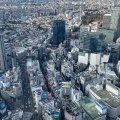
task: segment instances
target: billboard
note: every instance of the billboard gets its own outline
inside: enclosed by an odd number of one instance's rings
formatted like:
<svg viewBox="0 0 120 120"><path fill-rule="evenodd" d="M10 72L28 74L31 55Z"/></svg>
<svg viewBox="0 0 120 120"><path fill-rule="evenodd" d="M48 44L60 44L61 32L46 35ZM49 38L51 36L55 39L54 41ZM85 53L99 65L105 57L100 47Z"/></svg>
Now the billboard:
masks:
<svg viewBox="0 0 120 120"><path fill-rule="evenodd" d="M58 119L60 116L60 112L58 111L54 111L52 112L52 116L54 119Z"/></svg>
<svg viewBox="0 0 120 120"><path fill-rule="evenodd" d="M72 82L62 82L62 87L70 87L71 83Z"/></svg>
<svg viewBox="0 0 120 120"><path fill-rule="evenodd" d="M43 92L42 94L42 98L52 98L52 93L48 92Z"/></svg>
<svg viewBox="0 0 120 120"><path fill-rule="evenodd" d="M1 109L4 109L5 108L5 104L3 102L1 105Z"/></svg>
<svg viewBox="0 0 120 120"><path fill-rule="evenodd" d="M42 94L42 98L48 98L48 96L47 92L43 92Z"/></svg>
<svg viewBox="0 0 120 120"><path fill-rule="evenodd" d="M48 92L48 98L51 98L52 97L52 93Z"/></svg>

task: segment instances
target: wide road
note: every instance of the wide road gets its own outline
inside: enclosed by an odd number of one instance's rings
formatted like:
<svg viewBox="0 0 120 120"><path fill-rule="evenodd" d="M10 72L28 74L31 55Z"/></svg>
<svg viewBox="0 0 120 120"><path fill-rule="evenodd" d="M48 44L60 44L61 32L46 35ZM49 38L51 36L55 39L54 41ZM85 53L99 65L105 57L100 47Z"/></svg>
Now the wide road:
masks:
<svg viewBox="0 0 120 120"><path fill-rule="evenodd" d="M24 111L29 112L33 112L34 106L33 108L33 104L32 100L33 102L31 91L29 86L26 86L26 88L23 88L23 97L24 107Z"/></svg>
<svg viewBox="0 0 120 120"><path fill-rule="evenodd" d="M21 74L22 84L23 96L24 108L24 112L32 112L33 113L34 112L34 108L32 95L30 85L30 83L27 71L26 64L26 57L22 57L24 58L18 60L18 61L20 68Z"/></svg>

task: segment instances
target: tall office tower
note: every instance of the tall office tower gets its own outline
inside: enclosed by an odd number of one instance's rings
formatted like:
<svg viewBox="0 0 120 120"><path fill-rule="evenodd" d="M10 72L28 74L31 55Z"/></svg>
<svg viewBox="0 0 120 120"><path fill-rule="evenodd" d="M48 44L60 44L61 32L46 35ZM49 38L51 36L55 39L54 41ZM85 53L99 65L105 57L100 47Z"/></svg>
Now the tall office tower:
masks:
<svg viewBox="0 0 120 120"><path fill-rule="evenodd" d="M85 31L81 33L80 38L80 49L84 51L95 52L101 52L102 51L103 41L105 37L102 33L97 33L99 32L92 33Z"/></svg>
<svg viewBox="0 0 120 120"><path fill-rule="evenodd" d="M111 14L105 14L103 17L103 23L102 27L105 28L110 28L111 18Z"/></svg>
<svg viewBox="0 0 120 120"><path fill-rule="evenodd" d="M65 40L65 21L63 20L55 20L53 23L53 45L57 46Z"/></svg>
<svg viewBox="0 0 120 120"><path fill-rule="evenodd" d="M106 36L104 40L105 43L108 44L113 43L111 42L115 41L116 37L116 31L112 29L105 28L101 27L102 28L98 28L97 32L102 33L104 33L102 34Z"/></svg>
<svg viewBox="0 0 120 120"><path fill-rule="evenodd" d="M118 26L120 22L120 8L115 8L117 9L112 9L111 14L111 24L110 28L113 29L117 30L118 28Z"/></svg>
<svg viewBox="0 0 120 120"><path fill-rule="evenodd" d="M119 36L120 38L120 8L115 8L117 9L113 9L111 12L111 24L110 28L116 30L116 38L115 38L116 40Z"/></svg>
<svg viewBox="0 0 120 120"><path fill-rule="evenodd" d="M8 68L7 67L6 55L4 46L3 35L0 35L0 70L4 71Z"/></svg>
<svg viewBox="0 0 120 120"><path fill-rule="evenodd" d="M111 49L109 61L111 63L117 63L119 59L119 53L118 48L115 48L114 45Z"/></svg>

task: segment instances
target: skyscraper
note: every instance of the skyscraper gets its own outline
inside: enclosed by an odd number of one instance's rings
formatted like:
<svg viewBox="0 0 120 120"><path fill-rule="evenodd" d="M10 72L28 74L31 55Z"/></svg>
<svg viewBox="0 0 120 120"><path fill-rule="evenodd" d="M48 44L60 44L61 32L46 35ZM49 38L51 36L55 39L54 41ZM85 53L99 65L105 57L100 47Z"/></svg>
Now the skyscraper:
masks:
<svg viewBox="0 0 120 120"><path fill-rule="evenodd" d="M113 29L117 30L118 29L118 25L120 21L120 7L119 9L115 8L117 9L112 9L111 14L111 24L110 28Z"/></svg>
<svg viewBox="0 0 120 120"><path fill-rule="evenodd" d="M99 27L98 31L99 33L103 33L106 37L105 38L105 43L109 44L116 41L120 36L120 8L116 8L111 10L111 14L105 14L103 17L103 23L102 27Z"/></svg>
<svg viewBox="0 0 120 120"><path fill-rule="evenodd" d="M57 46L65 40L65 21L63 20L55 20L53 23L53 45Z"/></svg>
<svg viewBox="0 0 120 120"><path fill-rule="evenodd" d="M102 27L105 28L110 28L111 18L111 14L105 14L103 17L103 22Z"/></svg>
<svg viewBox="0 0 120 120"><path fill-rule="evenodd" d="M116 30L116 39L115 37L116 41L119 36L120 38L120 8L115 8L117 9L113 9L111 12L111 24L110 28Z"/></svg>
<svg viewBox="0 0 120 120"><path fill-rule="evenodd" d="M101 52L102 51L102 47L104 38L104 35L101 33L96 32L94 33L89 32L85 31L81 33L80 38L80 49L82 49L84 51L97 52Z"/></svg>
<svg viewBox="0 0 120 120"><path fill-rule="evenodd" d="M116 48L112 47L111 50L109 61L111 63L117 63L118 62L119 54L118 48Z"/></svg>
<svg viewBox="0 0 120 120"><path fill-rule="evenodd" d="M0 35L0 70L5 71L7 69L7 65L5 64L7 64L6 59L6 55L4 46L3 35Z"/></svg>
<svg viewBox="0 0 120 120"><path fill-rule="evenodd" d="M116 31L112 29L102 28L102 27L97 29L99 30L96 32L103 33L105 36L104 42L108 44L113 43L111 42L115 41L116 37Z"/></svg>

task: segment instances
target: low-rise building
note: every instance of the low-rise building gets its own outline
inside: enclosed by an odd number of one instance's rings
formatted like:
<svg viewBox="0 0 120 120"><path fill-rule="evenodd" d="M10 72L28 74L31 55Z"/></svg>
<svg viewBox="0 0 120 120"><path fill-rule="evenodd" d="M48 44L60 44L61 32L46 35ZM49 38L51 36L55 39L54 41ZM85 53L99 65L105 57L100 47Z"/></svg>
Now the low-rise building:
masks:
<svg viewBox="0 0 120 120"><path fill-rule="evenodd" d="M4 118L8 115L7 108L7 107L3 99L0 97L0 118Z"/></svg>
<svg viewBox="0 0 120 120"><path fill-rule="evenodd" d="M101 87L101 89L98 89L97 90L98 86L100 88L100 86L102 85L103 86L102 84L100 85L96 86L97 85L93 85L89 86L88 92L89 97L95 100L102 100L103 102L107 107L107 116L112 119L116 119L120 114L120 103L119 90L120 92L119 88L111 83L107 83L105 89L104 87Z"/></svg>
<svg viewBox="0 0 120 120"><path fill-rule="evenodd" d="M108 108L104 107L103 108L105 108L103 112L100 108L101 108L100 106L100 102L97 102L93 101L86 97L85 97L78 102L78 103L82 108L85 113L85 118L88 120L106 120L106 109Z"/></svg>
<svg viewBox="0 0 120 120"><path fill-rule="evenodd" d="M65 115L65 119L68 120L81 120L85 119L85 114L81 108L74 102L70 102L66 103L66 104L65 108L66 106L64 113Z"/></svg>

